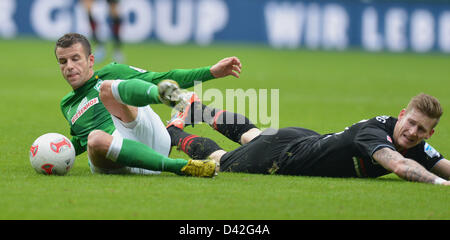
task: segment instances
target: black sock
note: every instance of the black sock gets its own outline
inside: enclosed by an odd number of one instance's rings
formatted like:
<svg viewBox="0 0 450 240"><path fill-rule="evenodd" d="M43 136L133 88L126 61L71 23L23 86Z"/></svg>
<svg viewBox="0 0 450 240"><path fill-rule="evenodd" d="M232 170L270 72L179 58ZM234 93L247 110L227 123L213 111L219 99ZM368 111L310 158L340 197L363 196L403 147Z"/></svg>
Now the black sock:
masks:
<svg viewBox="0 0 450 240"><path fill-rule="evenodd" d="M190 157L193 159L205 159L214 152L218 150L223 150L214 141L208 138L201 137L187 133L180 129L172 125L167 129L171 137L171 146L177 146L177 149L182 151L186 153Z"/></svg>
<svg viewBox="0 0 450 240"><path fill-rule="evenodd" d="M207 123L216 130L231 140L237 143L240 143L240 139L243 134L249 130L256 127L248 118L240 114L218 109L208 107L200 102L193 102L187 116L185 120L185 126L192 125L196 123L203 122Z"/></svg>
<svg viewBox="0 0 450 240"><path fill-rule="evenodd" d="M97 45L99 43L99 39L98 41L96 30L97 32L97 23L93 16L91 12L89 12L88 15L89 23L91 27L92 33L93 43L94 41Z"/></svg>
<svg viewBox="0 0 450 240"><path fill-rule="evenodd" d="M121 47L120 30L121 25L122 21L120 17L112 17L112 33L114 41L114 46L117 50L118 49Z"/></svg>
<svg viewBox="0 0 450 240"><path fill-rule="evenodd" d="M218 111L213 111L214 117L211 122L210 125L216 130L231 140L237 143L240 143L241 136L249 130L257 127L251 123L249 119L243 115L236 113L226 111L222 110Z"/></svg>

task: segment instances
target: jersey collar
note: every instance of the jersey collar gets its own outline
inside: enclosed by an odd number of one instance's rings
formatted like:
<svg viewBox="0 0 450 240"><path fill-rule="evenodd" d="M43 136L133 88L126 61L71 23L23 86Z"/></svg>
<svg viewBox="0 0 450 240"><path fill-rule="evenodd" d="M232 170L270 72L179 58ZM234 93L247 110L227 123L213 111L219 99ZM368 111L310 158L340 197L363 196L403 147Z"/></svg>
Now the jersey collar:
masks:
<svg viewBox="0 0 450 240"><path fill-rule="evenodd" d="M93 87L96 83L98 78L98 75L95 71L93 75L89 80L88 80L80 87L74 90L74 93L77 94L83 92L84 92L89 89Z"/></svg>

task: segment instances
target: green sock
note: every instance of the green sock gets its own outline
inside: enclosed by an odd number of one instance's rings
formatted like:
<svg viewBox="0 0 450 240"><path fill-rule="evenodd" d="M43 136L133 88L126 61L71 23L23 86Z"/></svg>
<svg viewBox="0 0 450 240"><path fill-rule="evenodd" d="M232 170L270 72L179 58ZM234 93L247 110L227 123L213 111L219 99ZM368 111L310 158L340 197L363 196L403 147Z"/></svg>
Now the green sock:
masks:
<svg viewBox="0 0 450 240"><path fill-rule="evenodd" d="M144 106L151 104L156 104L161 103L159 96L158 89L157 85L138 79L131 79L129 80L123 81L118 84L118 92L123 103L130 105L139 107Z"/></svg>
<svg viewBox="0 0 450 240"><path fill-rule="evenodd" d="M157 152L146 145L142 143L135 141L127 139L123 139L122 147L118 156L116 162L126 166L140 168L157 171L165 171L172 172L177 174L181 174L181 170L188 162L188 160L182 159L173 159L165 156Z"/></svg>

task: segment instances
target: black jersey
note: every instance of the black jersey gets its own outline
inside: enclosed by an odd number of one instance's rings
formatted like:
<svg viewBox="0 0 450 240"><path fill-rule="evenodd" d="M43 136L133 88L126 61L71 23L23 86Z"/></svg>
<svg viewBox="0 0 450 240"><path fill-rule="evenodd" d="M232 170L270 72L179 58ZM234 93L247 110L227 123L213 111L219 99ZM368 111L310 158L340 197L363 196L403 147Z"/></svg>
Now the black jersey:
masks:
<svg viewBox="0 0 450 240"><path fill-rule="evenodd" d="M393 135L394 129L397 119L392 117L384 116L380 116L367 120L363 120L347 128L343 132L321 135L314 135L307 137L301 137L291 141L284 151L280 156L278 173L283 174L338 177L376 177L388 174L389 171L372 159L373 153L382 148L386 147L396 150L393 141ZM423 141L416 146L401 153L405 157L416 161L429 171L443 156L432 147L424 141Z"/></svg>

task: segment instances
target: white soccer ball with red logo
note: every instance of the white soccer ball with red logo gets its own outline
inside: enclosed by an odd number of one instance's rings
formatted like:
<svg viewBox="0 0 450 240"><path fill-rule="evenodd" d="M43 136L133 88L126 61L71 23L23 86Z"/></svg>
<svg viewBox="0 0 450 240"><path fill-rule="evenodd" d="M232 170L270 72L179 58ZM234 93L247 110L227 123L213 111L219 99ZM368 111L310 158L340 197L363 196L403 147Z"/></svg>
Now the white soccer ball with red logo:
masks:
<svg viewBox="0 0 450 240"><path fill-rule="evenodd" d="M47 133L37 138L33 143L30 149L30 161L33 168L39 173L47 175L63 175L67 174L72 167L74 163L75 159L75 150L73 145L69 139L63 135L56 133Z"/></svg>

